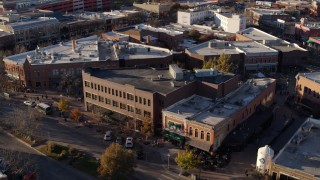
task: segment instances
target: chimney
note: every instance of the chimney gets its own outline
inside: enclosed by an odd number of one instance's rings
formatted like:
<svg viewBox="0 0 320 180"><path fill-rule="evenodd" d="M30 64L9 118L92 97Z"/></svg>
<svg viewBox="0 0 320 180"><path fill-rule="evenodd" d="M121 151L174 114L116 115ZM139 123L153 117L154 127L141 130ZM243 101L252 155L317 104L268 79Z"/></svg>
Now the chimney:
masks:
<svg viewBox="0 0 320 180"><path fill-rule="evenodd" d="M72 40L72 51L75 52L76 46L76 41L74 40Z"/></svg>
<svg viewBox="0 0 320 180"><path fill-rule="evenodd" d="M146 37L146 44L150 44L150 36L148 34Z"/></svg>

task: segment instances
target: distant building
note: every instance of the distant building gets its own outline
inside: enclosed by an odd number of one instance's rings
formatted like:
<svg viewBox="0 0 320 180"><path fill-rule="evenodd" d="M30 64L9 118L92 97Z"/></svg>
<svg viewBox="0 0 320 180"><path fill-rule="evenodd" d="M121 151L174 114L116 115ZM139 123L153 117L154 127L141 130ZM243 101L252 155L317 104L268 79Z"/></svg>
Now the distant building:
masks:
<svg viewBox="0 0 320 180"><path fill-rule="evenodd" d="M255 71L261 69L273 72L277 71L278 59L278 51L271 48L263 44L253 41L221 41L214 40L205 42L187 49L185 51L189 58L186 63L188 67L192 69L193 67L202 68L203 62L215 58L219 58L219 55L226 54L231 56L231 60L234 64L238 66L238 71L242 73L246 71Z"/></svg>
<svg viewBox="0 0 320 180"><path fill-rule="evenodd" d="M216 27L221 27L224 31L232 33L235 33L246 28L246 17L241 15L235 14L233 14L227 11L221 9L216 6L213 7L217 9L216 10L212 10L207 8L195 9L190 9L182 11L178 11L177 16L177 23L184 25L191 25L200 23L205 21L206 20L210 20L210 18L212 18Z"/></svg>
<svg viewBox="0 0 320 180"><path fill-rule="evenodd" d="M14 34L2 31L0 31L0 50L13 48L15 45L15 38Z"/></svg>
<svg viewBox="0 0 320 180"><path fill-rule="evenodd" d="M306 41L310 38L308 37L320 37L320 22L309 22L308 19L302 17L300 23L296 23L295 26L295 34L296 38L302 41Z"/></svg>
<svg viewBox="0 0 320 180"><path fill-rule="evenodd" d="M252 79L242 84L231 92L223 97L214 100L197 95L193 95L178 102L164 109L162 115L162 122L164 133L164 137L171 140L172 137L179 137L174 139L179 143L183 143L181 139L185 139L186 144L210 153L214 152L222 143L228 134L240 124L246 121L251 115L255 113L256 109L259 105L269 106L273 103L275 95L275 79L264 78L266 79Z"/></svg>
<svg viewBox="0 0 320 180"><path fill-rule="evenodd" d="M176 30L167 29L166 27L161 27L157 28L147 25L143 24L139 24L134 26L133 26L116 30L116 32L124 34L129 35L130 39L130 41L135 42L142 42L147 44L150 43L150 38L148 42L147 41L147 37L153 36L151 37L156 38L159 43L163 43L165 47L167 47L170 49L176 49L181 42L182 44L184 37L184 32Z"/></svg>
<svg viewBox="0 0 320 180"><path fill-rule="evenodd" d="M133 3L133 6L142 10L148 11L154 13L160 14L164 14L170 11L170 7L171 7L169 3L151 3L147 2L149 3Z"/></svg>
<svg viewBox="0 0 320 180"><path fill-rule="evenodd" d="M63 75L68 74L77 76L81 75L82 68L87 67L132 67L142 65L153 67L167 67L172 61L172 53L167 49L145 45L125 42L114 42L103 39L98 39L97 36L91 36L66 43L62 43L42 48L38 48L34 51L31 51L7 57L4 59L6 71L8 75L20 81L22 87L37 87L52 88L58 86L61 78Z"/></svg>
<svg viewBox="0 0 320 180"><path fill-rule="evenodd" d="M61 13L69 12L73 12L94 11L103 11L110 10L111 6L111 0L88 0L82 1L84 0L49 0L45 1L37 0L11 0L9 1L2 1L0 4L0 13L7 12L11 11L9 10L20 12L28 12L32 11L36 9L41 9L50 10L56 12L63 12Z"/></svg>
<svg viewBox="0 0 320 180"><path fill-rule="evenodd" d="M1 29L6 32L14 34L15 38L15 44L21 44L27 46L35 46L40 43L42 42L46 42L54 40L58 40L60 37L60 23L56 18L44 17L40 17L40 18L13 23L0 25L0 29Z"/></svg>
<svg viewBox="0 0 320 180"><path fill-rule="evenodd" d="M320 151L320 146L318 142L320 135L320 124L318 119L308 118L300 127L295 133L292 137L273 159L271 165L267 171L270 176L275 180L288 179L296 180L300 179L309 180L320 180L320 156L318 152Z"/></svg>
<svg viewBox="0 0 320 180"><path fill-rule="evenodd" d="M202 76L189 72L184 71L176 65L170 65L169 69L134 68L112 69L103 69L87 68L82 72L83 78L85 110L100 113L111 111L117 114L120 114L131 119L136 119L136 129L140 129L144 116L150 116L156 129L162 129L162 109L166 108L175 103L194 94L199 94L206 97L213 98L217 98L229 93L238 86L239 77L232 74L222 74L216 71L207 70L201 74L206 74L206 76Z"/></svg>
<svg viewBox="0 0 320 180"><path fill-rule="evenodd" d="M244 41L253 40L261 43L274 49L279 51L278 64L278 70L281 71L283 67L294 66L298 66L304 63L307 59L308 55L308 51L305 49L300 47L296 44L294 43L290 43L274 36L267 33L258 29L250 27L236 34L236 40L239 41Z"/></svg>
<svg viewBox="0 0 320 180"><path fill-rule="evenodd" d="M319 88L320 82L320 72L314 72L310 73L298 73L296 76L296 95L297 101L302 103L312 111L316 112L316 111L320 110L319 106L320 104L320 86Z"/></svg>
<svg viewBox="0 0 320 180"><path fill-rule="evenodd" d="M247 17L247 20L248 24L252 25L261 26L259 27L265 26L269 27L270 26L279 19L287 20L291 19L291 16L285 13L284 14L284 10L278 9L269 9L251 8L246 8L245 13Z"/></svg>
<svg viewBox="0 0 320 180"><path fill-rule="evenodd" d="M320 13L320 2L318 1L312 1L310 8L310 14L314 16L314 17L318 17Z"/></svg>

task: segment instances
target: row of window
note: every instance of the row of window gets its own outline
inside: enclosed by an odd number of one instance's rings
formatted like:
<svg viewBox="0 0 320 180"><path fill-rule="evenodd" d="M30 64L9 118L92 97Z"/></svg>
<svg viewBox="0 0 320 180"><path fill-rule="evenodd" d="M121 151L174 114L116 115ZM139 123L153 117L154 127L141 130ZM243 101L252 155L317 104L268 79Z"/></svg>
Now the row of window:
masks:
<svg viewBox="0 0 320 180"><path fill-rule="evenodd" d="M305 87L304 88L304 93L311 95L312 95L317 98L319 99L320 97L320 93L310 89L311 88Z"/></svg>
<svg viewBox="0 0 320 180"><path fill-rule="evenodd" d="M189 136L194 136L195 138L199 138L199 131L198 129L194 129L194 132L192 127L189 127ZM205 134L204 131L200 131L200 139L204 139L205 137L204 138ZM206 141L210 141L210 134L208 131L206 134Z"/></svg>
<svg viewBox="0 0 320 180"><path fill-rule="evenodd" d="M104 103L108 105L112 105L114 107L118 107L122 110L127 110L129 112L134 112L138 115L142 115L142 110L138 108L133 107L133 106L126 104L113 100L109 99L110 98L105 98L97 95L86 92L85 94L86 98L91 98L93 100L98 100L100 102ZM143 115L151 117L151 112L147 111L143 111Z"/></svg>
<svg viewBox="0 0 320 180"><path fill-rule="evenodd" d="M84 83L85 87L91 87L89 88L94 89L105 93L119 97L133 101L134 101L141 104L151 106L151 100L149 99L143 98L138 96L134 96L134 95L129 93L123 92L122 91L111 88L94 83L86 81Z"/></svg>
<svg viewBox="0 0 320 180"><path fill-rule="evenodd" d="M81 74L82 68L75 68L77 69L71 68L67 69L61 68L63 69L53 69L52 71L52 75L54 76L58 76L64 74L68 74L72 75L77 74Z"/></svg>

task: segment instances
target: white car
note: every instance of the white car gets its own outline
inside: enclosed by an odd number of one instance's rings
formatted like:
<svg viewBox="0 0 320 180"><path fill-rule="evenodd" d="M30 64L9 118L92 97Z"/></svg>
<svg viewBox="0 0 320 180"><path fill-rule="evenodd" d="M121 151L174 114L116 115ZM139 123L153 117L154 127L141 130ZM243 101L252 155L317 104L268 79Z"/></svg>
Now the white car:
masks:
<svg viewBox="0 0 320 180"><path fill-rule="evenodd" d="M24 101L23 103L28 106L35 107L36 105L37 104L33 101Z"/></svg>
<svg viewBox="0 0 320 180"><path fill-rule="evenodd" d="M105 135L104 136L104 140L107 141L111 141L112 139L112 132L111 131L107 131Z"/></svg>
<svg viewBox="0 0 320 180"><path fill-rule="evenodd" d="M132 137L128 137L126 138L125 147L128 148L132 148L133 146L133 138Z"/></svg>

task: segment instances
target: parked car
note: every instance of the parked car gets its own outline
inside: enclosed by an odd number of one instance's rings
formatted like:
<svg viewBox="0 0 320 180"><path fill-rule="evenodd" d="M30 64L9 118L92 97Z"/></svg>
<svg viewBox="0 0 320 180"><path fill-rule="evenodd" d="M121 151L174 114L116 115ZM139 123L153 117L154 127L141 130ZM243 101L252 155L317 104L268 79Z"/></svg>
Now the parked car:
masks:
<svg viewBox="0 0 320 180"><path fill-rule="evenodd" d="M125 147L128 148L132 148L133 146L133 138L131 137L127 137L126 140Z"/></svg>
<svg viewBox="0 0 320 180"><path fill-rule="evenodd" d="M121 145L122 143L122 137L117 137L115 143L116 141L116 143Z"/></svg>
<svg viewBox="0 0 320 180"><path fill-rule="evenodd" d="M111 141L112 139L112 132L111 131L107 131L104 136L104 140L107 141Z"/></svg>
<svg viewBox="0 0 320 180"><path fill-rule="evenodd" d="M36 105L37 104L33 101L24 101L23 103L28 106L35 107Z"/></svg>

